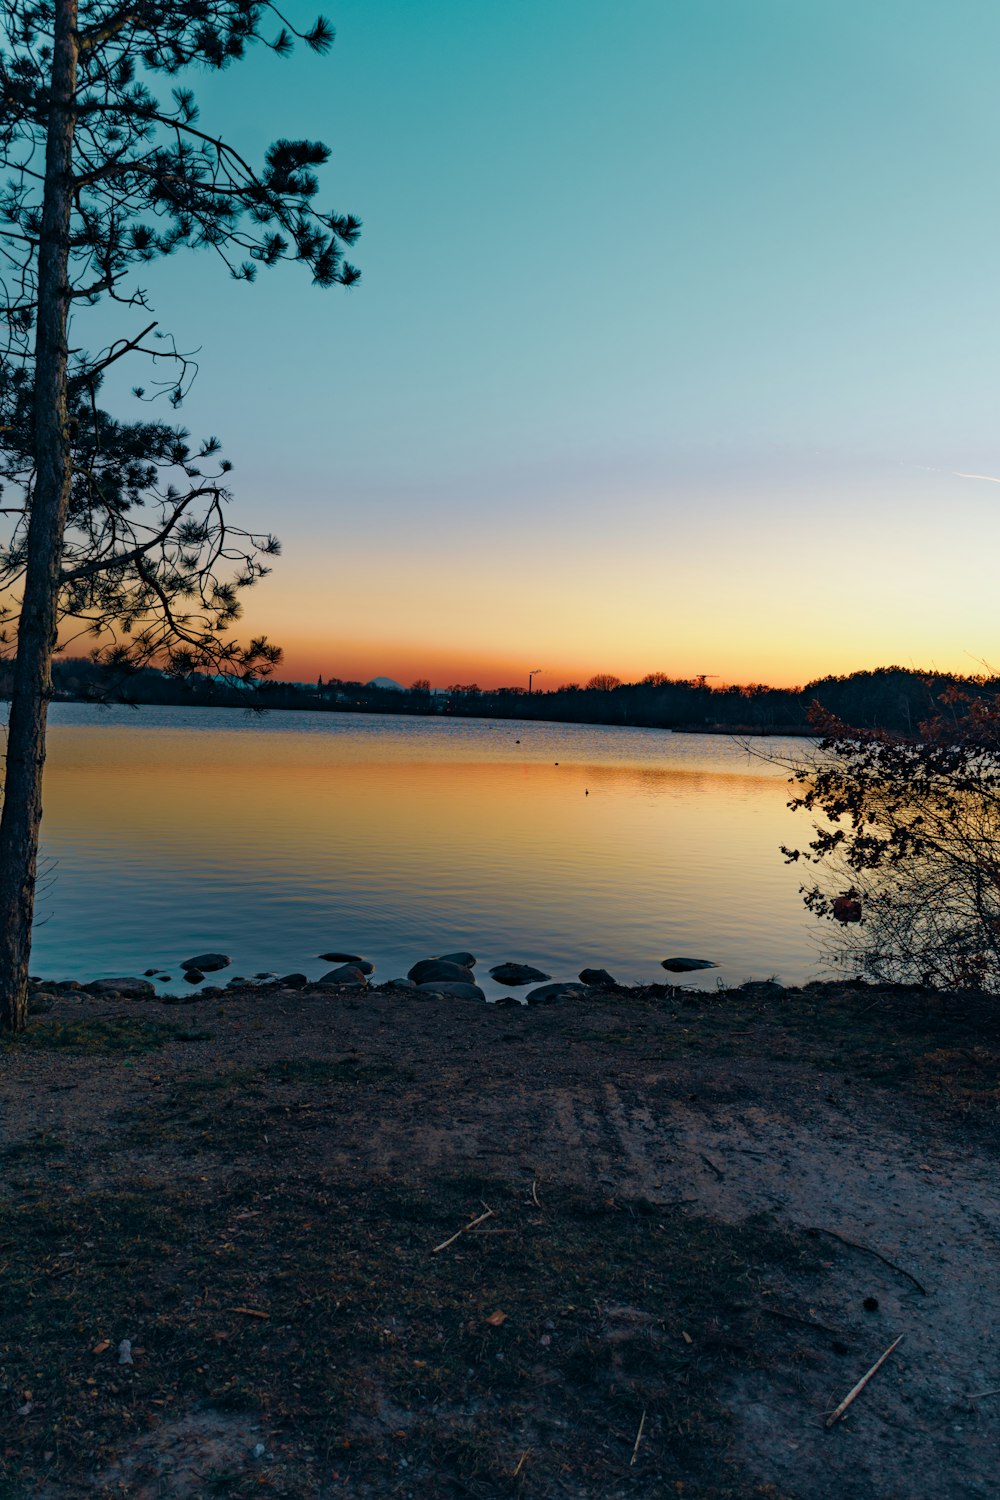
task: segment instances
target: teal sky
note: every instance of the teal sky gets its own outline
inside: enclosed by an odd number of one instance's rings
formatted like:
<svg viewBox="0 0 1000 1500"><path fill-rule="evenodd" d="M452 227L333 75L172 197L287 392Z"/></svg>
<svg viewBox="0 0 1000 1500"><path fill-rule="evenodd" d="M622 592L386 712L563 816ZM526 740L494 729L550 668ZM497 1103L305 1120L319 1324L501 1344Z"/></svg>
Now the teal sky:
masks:
<svg viewBox="0 0 1000 1500"><path fill-rule="evenodd" d="M203 124L257 155L277 135L321 137L334 147L323 199L363 217L360 288L319 293L295 267L262 275L254 288L233 284L207 255L180 257L150 277L157 313L183 344L202 346L202 371L183 420L224 437L242 515L281 534L286 553L249 615L286 646L288 675L427 675L436 681L512 681L539 664L552 684L607 669L627 678L653 669L785 682L897 660L966 670L999 657L994 597L1000 491L957 472L1000 476L1000 9L991 3L876 0L509 0L336 0L337 41L329 57L256 55L224 76L197 82Z"/></svg>

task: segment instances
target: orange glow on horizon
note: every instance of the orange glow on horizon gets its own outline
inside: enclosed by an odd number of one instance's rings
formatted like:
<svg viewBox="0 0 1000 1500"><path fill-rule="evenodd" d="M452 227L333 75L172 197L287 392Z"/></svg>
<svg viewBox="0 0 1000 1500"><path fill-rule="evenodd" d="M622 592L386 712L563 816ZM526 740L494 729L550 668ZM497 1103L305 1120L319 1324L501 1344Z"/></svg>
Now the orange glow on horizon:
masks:
<svg viewBox="0 0 1000 1500"><path fill-rule="evenodd" d="M528 675L535 664L527 659L514 661L439 648L353 644L349 648L323 648L312 642L286 641L282 661L274 675L276 680L313 682L319 677L365 682L377 677L389 677L408 688L415 680L427 679L435 689L456 684L475 684L485 690L514 686L528 689ZM832 653L827 659L817 652L815 660L795 668L776 662L771 671L756 666L726 674L710 674L706 685L713 689L762 684L771 688L797 690L818 679L893 666L971 676L988 670L972 660L923 662L901 661L886 656ZM565 661L534 675L533 691L547 692L571 683L582 687L597 673L610 673L628 685L656 672L676 681L691 681L699 675L688 662L667 663L633 658L622 661ZM696 665L703 658L693 656Z"/></svg>
<svg viewBox="0 0 1000 1500"><path fill-rule="evenodd" d="M289 681L394 679L404 686L426 678L434 688L476 683L483 689L528 685L529 672L538 670L533 687L544 692L606 672L633 683L656 671L678 681L705 674L712 687L755 684L791 689L823 677L895 665L971 675L998 661L992 587L978 584L971 565L937 586L934 610L916 586L887 607L878 546L841 566L815 570L780 545L752 559L729 537L714 547L661 557L652 539L644 548L609 532L602 556L565 546L558 556L543 547L519 557L458 551L429 560L381 554L376 567L362 547L345 551L334 584L322 563L296 550L247 602L240 637L263 633L284 649L277 676ZM976 553L976 567L989 569L989 548Z"/></svg>

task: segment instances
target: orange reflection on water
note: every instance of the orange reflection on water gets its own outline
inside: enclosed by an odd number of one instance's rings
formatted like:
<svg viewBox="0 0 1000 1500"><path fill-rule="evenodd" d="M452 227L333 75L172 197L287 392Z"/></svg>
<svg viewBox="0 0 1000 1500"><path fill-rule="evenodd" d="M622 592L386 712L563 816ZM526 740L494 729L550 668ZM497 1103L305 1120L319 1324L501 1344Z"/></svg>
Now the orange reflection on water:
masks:
<svg viewBox="0 0 1000 1500"><path fill-rule="evenodd" d="M45 848L59 860L41 950L87 951L96 970L108 950L170 965L185 946L223 945L244 971L303 968L325 947L347 945L375 959L383 976L444 947L471 946L485 963L520 957L561 973L597 961L630 977L659 977L658 960L672 952L704 950L737 976L809 965L794 882L776 850L789 835L785 780L685 738L591 740L581 731L577 752L601 751L600 762L570 759L576 741L562 726L553 738L534 727L528 746L516 746L513 734L421 730L416 749L410 729L337 733L242 727L239 732L149 728L127 722L109 727L53 727L46 789ZM674 759L649 760L662 745ZM640 745L646 759L625 759Z"/></svg>

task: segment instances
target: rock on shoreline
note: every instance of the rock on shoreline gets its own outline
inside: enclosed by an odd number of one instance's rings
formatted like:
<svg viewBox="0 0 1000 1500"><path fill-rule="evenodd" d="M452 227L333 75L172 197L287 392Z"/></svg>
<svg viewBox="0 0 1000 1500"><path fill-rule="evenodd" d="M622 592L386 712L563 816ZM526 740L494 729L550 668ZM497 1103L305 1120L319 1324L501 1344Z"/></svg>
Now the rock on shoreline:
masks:
<svg viewBox="0 0 1000 1500"><path fill-rule="evenodd" d="M191 958L181 961L180 967L186 971L199 971L203 974L210 972L215 972L230 966L232 959L228 955L210 952L197 955Z"/></svg>
<svg viewBox="0 0 1000 1500"><path fill-rule="evenodd" d="M83 987L86 992L99 998L116 997L142 999L155 997L155 987L148 979L133 977L115 977L92 981Z"/></svg>
<svg viewBox="0 0 1000 1500"><path fill-rule="evenodd" d="M424 959L414 964L406 976L418 986L430 982L474 983L471 967L457 963L452 959Z"/></svg>
<svg viewBox="0 0 1000 1500"><path fill-rule="evenodd" d="M251 991L298 990L328 992L409 992L425 1000L436 997L487 1002L487 994L474 978L475 955L465 950L418 960L409 970L406 978L393 979L377 986L369 984L376 965L362 957L332 949L319 956L326 960L341 960L338 966L315 979L296 971L280 977L274 972L261 972L250 978L235 974L222 989L208 984L196 993L172 996L158 992L150 978L157 975L159 984L170 983L170 976L157 969L148 969L144 977L122 976L97 979L83 985L77 980L54 981L32 978L32 992L41 999L46 993L79 991L98 998L140 1001L160 998L166 1003L188 1003ZM544 971L524 962L510 961L493 965L488 974L497 985L516 987L535 985L521 997L506 995L493 998L492 1003L536 1006L565 1001L578 1001L599 992L611 995L647 990L670 989L670 985L629 984L618 981L606 968L583 968L576 979L554 980ZM206 976L231 965L230 955L208 951L184 960L180 966L182 980L193 987L203 985ZM679 973L718 967L712 960L679 957L662 961L663 968ZM756 981L761 997L785 993L774 981Z"/></svg>
<svg viewBox="0 0 1000 1500"><path fill-rule="evenodd" d="M550 975L530 965L516 962L505 962L490 969L489 973L496 982L506 985L517 986L550 979Z"/></svg>

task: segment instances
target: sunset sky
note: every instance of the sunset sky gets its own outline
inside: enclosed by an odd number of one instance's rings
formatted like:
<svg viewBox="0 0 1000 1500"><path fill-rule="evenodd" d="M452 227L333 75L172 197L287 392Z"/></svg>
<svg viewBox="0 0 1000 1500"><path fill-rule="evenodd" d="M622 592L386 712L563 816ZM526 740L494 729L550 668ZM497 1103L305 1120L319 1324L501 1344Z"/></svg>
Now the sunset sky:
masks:
<svg viewBox="0 0 1000 1500"><path fill-rule="evenodd" d="M300 49L289 62L261 52L223 77L197 81L203 124L256 155L277 135L322 137L335 148L322 199L363 217L360 288L320 292L293 266L238 286L207 256L180 255L148 277L156 313L184 347L201 346L201 374L182 416L195 432L217 431L232 459L240 518L277 531L285 553L248 608L246 624L285 645L284 677L429 677L435 684L524 682L533 667L546 687L609 670L628 680L653 671L785 684L891 661L967 672L1000 665L996 578L1000 531L1000 7L973 0L549 0L470 4L468 0L330 0L338 41L325 60Z"/></svg>

